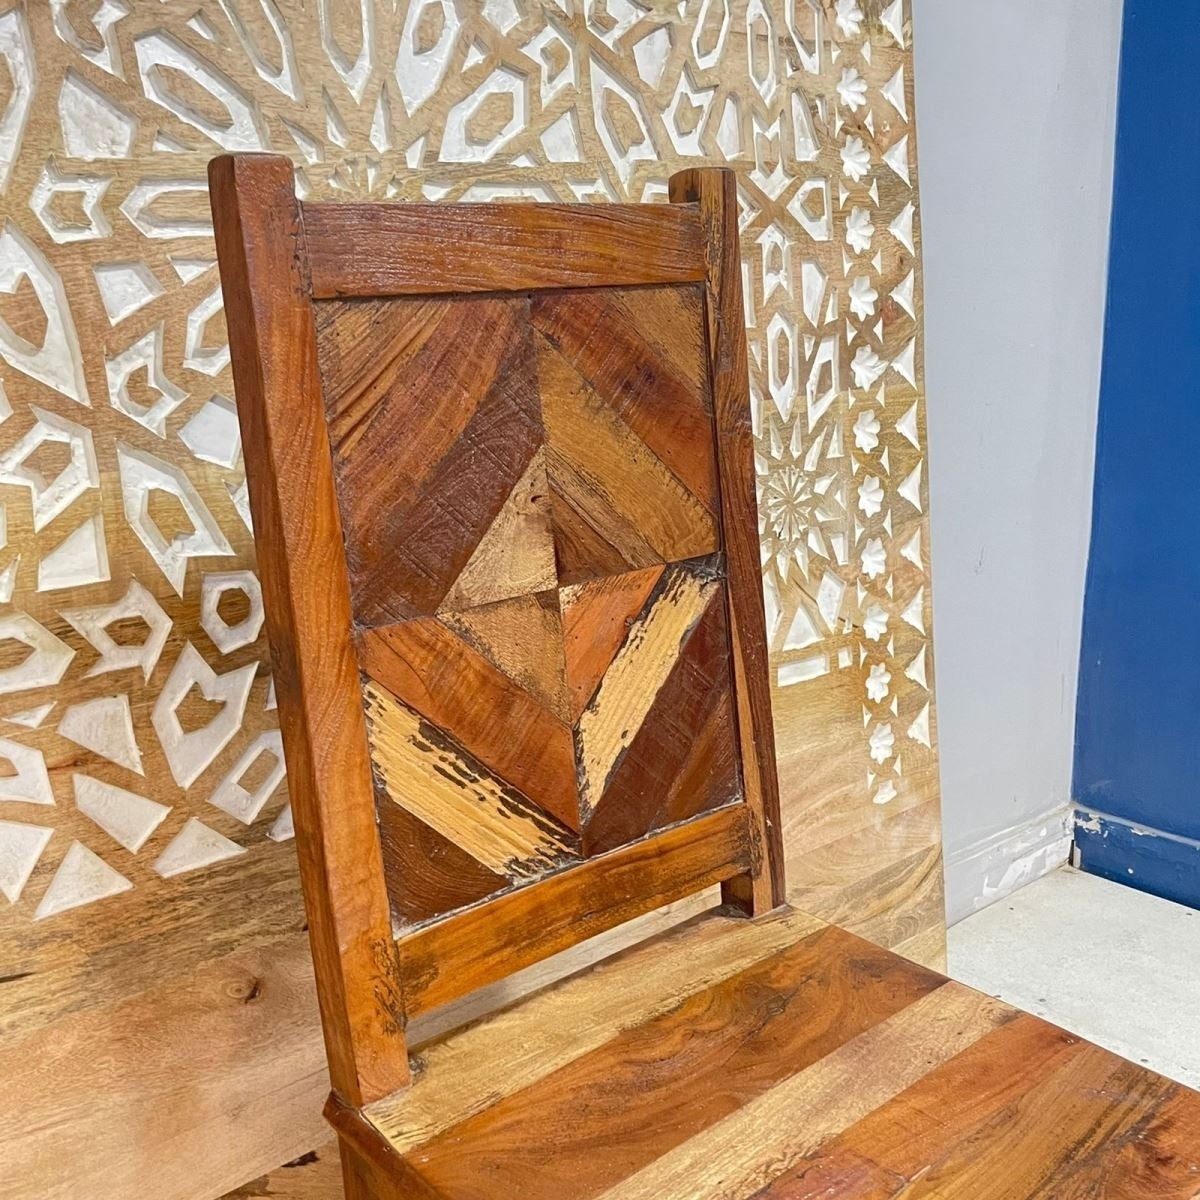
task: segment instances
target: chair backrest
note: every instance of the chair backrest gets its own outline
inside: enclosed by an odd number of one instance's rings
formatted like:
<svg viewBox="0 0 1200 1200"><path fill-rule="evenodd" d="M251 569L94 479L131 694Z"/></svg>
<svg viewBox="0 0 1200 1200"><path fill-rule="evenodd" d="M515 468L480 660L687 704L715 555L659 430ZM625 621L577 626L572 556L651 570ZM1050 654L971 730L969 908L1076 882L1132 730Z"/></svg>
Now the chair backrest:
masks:
<svg viewBox="0 0 1200 1200"><path fill-rule="evenodd" d="M671 179L669 205L301 205L287 158L249 155L214 159L210 183L243 443L307 907L334 1088L353 1103L392 1092L408 1078L403 1033L406 1019L681 896L721 883L725 900L753 913L784 900L733 174L715 169L684 172Z"/></svg>

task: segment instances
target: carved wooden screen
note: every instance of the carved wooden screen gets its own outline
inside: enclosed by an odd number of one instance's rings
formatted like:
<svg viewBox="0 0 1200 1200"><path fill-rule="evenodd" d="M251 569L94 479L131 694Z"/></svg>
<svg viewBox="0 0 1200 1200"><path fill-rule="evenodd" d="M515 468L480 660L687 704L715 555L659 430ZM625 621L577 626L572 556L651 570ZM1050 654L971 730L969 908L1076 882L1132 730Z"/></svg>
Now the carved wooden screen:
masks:
<svg viewBox="0 0 1200 1200"><path fill-rule="evenodd" d="M363 933L370 961L321 980L326 1002L375 990L385 926L398 937L403 1016L382 1008L396 1023L670 900L719 882L727 899L758 912L783 901L777 789L770 717L733 173L688 171L672 180L673 206L304 206L296 203L288 160L247 155L213 163L213 200L247 464L317 962ZM364 1077L362 1066L335 1074L335 1088Z"/></svg>

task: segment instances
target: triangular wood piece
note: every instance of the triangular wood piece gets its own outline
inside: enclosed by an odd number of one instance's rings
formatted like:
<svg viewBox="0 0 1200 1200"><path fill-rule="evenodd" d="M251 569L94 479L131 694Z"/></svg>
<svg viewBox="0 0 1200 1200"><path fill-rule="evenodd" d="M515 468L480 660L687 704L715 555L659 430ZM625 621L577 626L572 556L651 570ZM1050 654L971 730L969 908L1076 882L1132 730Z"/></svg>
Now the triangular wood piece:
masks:
<svg viewBox="0 0 1200 1200"><path fill-rule="evenodd" d="M544 451L538 450L442 602L441 611L466 609L554 588L556 581L549 489L547 480Z"/></svg>
<svg viewBox="0 0 1200 1200"><path fill-rule="evenodd" d="M563 648L563 630L556 591L548 591L533 595L522 596L461 611L440 613L440 620L517 684L535 697L561 720L569 723L574 719L568 703Z"/></svg>
<svg viewBox="0 0 1200 1200"><path fill-rule="evenodd" d="M381 845L393 919L400 925L416 925L481 900L509 886L509 879L490 869L460 847L391 799L384 791L377 799Z"/></svg>

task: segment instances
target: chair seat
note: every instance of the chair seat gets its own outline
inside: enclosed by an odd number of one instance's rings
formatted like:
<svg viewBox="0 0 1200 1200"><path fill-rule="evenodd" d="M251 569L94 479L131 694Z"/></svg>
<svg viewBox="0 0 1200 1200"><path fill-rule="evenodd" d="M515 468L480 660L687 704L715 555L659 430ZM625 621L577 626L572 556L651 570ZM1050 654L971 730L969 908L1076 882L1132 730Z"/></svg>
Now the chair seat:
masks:
<svg viewBox="0 0 1200 1200"><path fill-rule="evenodd" d="M333 1113L335 1126L398 1185L395 1196L450 1200L805 1200L820 1197L887 1198L952 1197L972 1200L1190 1198L1200 1195L1200 1095L806 914L784 911L754 922L711 913L538 993L519 1004L429 1045L416 1058L413 1086L355 1113Z"/></svg>

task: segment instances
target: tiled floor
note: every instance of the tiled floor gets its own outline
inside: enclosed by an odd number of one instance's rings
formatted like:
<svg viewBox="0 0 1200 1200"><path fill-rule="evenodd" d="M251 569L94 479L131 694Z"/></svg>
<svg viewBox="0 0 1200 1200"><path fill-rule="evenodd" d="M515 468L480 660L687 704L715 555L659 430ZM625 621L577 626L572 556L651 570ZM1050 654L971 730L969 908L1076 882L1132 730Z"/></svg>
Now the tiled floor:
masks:
<svg viewBox="0 0 1200 1200"><path fill-rule="evenodd" d="M949 972L953 977L1014 1004L1200 1091L1200 913L1064 866L953 927L949 933Z"/></svg>

